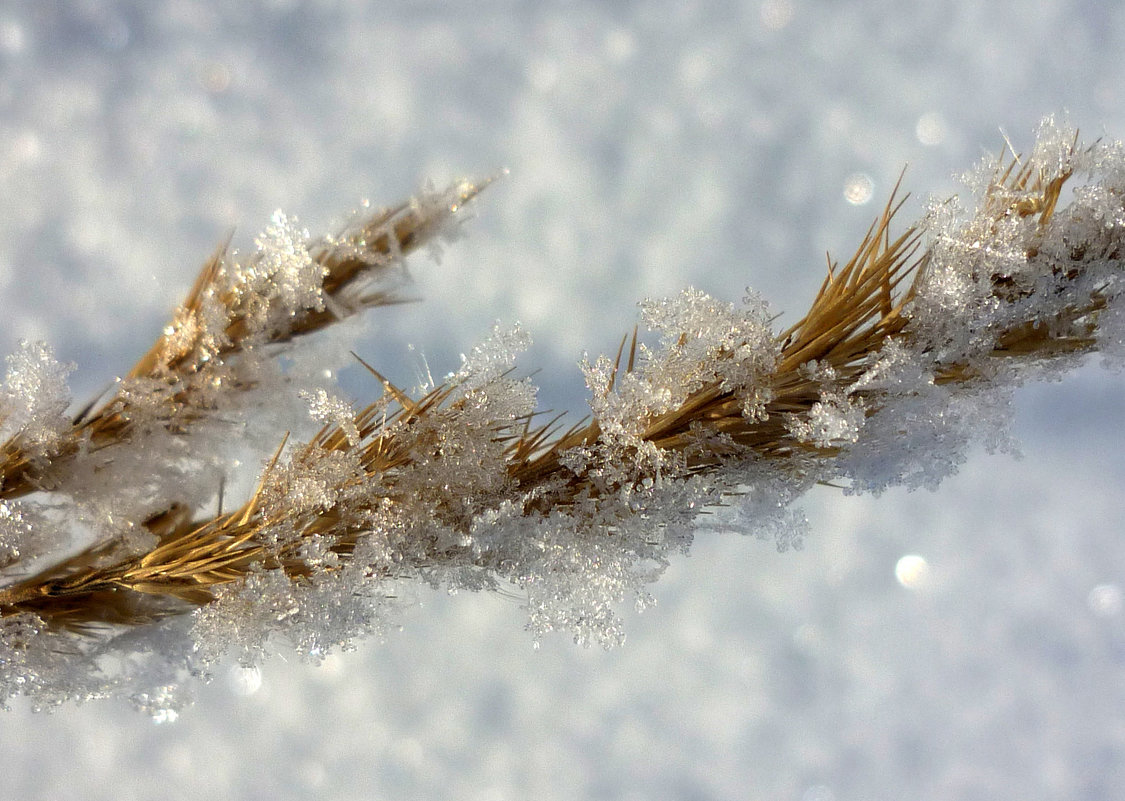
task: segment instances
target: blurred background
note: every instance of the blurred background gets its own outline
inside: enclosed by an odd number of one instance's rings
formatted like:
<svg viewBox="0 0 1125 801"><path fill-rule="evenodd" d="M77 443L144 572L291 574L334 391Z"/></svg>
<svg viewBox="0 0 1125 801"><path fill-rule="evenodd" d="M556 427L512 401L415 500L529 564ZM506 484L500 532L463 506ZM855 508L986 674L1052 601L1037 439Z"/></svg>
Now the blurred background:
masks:
<svg viewBox="0 0 1125 801"><path fill-rule="evenodd" d="M213 248L232 229L245 247L278 207L318 233L363 201L395 203L426 184L511 170L481 197L464 240L449 246L439 264L417 256L410 267L424 302L375 311L359 352L399 384L415 384L423 360L440 376L497 321L520 321L537 341L523 362L541 387L541 406L581 413L586 399L577 360L613 349L636 320L636 301L692 286L732 301L754 286L788 322L801 315L822 279L826 252L847 258L907 164L904 224L1004 138L1027 148L1043 115L1068 113L1085 138L1125 137L1125 8L1103 2L736 0L374 2L3 0L0 24L0 351L11 352L19 338L44 339L79 366L71 381L77 400L98 392L148 347ZM657 607L627 617L628 643L617 651L583 650L561 635L532 645L518 597L418 593L396 632L312 668L282 652L256 672L224 667L178 720L158 722L115 700L33 714L23 702L0 714L0 783L7 798L488 799L1125 799L1125 579L1123 377L1092 360L1063 383L1021 388L1010 413L1024 458L975 452L938 491L854 497L820 487L802 502L813 529L804 551L785 554L740 533L704 534L653 589ZM342 380L357 399L376 393L358 371Z"/></svg>

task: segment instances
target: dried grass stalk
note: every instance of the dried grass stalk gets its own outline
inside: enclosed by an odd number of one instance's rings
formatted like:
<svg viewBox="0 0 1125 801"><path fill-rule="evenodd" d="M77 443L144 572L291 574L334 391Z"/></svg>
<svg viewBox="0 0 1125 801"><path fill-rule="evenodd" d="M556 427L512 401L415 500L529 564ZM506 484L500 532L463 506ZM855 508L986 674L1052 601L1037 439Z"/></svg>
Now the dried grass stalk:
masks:
<svg viewBox="0 0 1125 801"><path fill-rule="evenodd" d="M362 581L452 574L487 587L501 577L528 588L558 568L526 568L512 554L525 547L562 558L576 558L558 532L568 530L599 558L615 546L634 550L633 560L662 560L658 537L675 527L675 514L696 516L698 498L713 504L765 470L797 485L849 473L834 466L869 435L864 423L925 392L976 391L1023 370L1096 350L1109 304L1118 300L1125 233L1125 159L1114 145L1083 149L1057 135L1026 161L1012 155L997 158L975 217L955 225L941 223L949 204L934 206L926 220L893 232L902 203L898 187L849 260L832 264L805 317L778 334L753 314L718 336L692 327L727 313L696 293L668 312L690 323L655 352L640 344L637 332L623 340L616 359L587 366L594 416L566 429L558 416L545 424L525 402L524 385L504 366L463 373L415 398L370 369L386 390L380 400L330 425L284 457L281 444L251 497L236 510L209 517L178 504L143 521L157 543L141 553L125 553L105 542L0 589L0 618L24 617L49 630L88 632L143 624L213 604L245 581L281 577L294 587L311 586L351 570ZM263 328L237 283L224 278L225 245L208 263L172 324L129 375L174 384L166 425L187 426L207 409L191 396L201 376L251 347L309 333L352 311L398 300L396 295L367 290L371 277L425 239L436 218L453 213L480 189L467 183L425 210L400 205L309 251L322 272L323 308L305 308ZM0 468L0 493L8 499L42 486L80 448L129 442L129 400L117 397L79 416L66 440L44 465L23 460L18 438L7 442ZM1076 171L1109 173L1061 213L1060 198ZM671 487L699 486L700 480L714 485L673 514L665 508ZM200 322L217 300L227 321L220 337ZM896 373L904 364L924 377L907 386ZM577 627L602 614L601 607L584 607ZM535 525L522 543L519 522ZM634 521L648 516L653 524L636 530Z"/></svg>

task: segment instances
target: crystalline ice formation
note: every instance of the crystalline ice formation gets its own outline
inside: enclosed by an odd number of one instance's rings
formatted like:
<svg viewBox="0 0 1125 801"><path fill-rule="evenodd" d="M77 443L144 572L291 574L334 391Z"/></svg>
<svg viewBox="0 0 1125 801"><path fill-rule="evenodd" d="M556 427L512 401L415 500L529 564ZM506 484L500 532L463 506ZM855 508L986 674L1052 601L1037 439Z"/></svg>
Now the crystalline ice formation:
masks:
<svg viewBox="0 0 1125 801"><path fill-rule="evenodd" d="M517 355L530 341L520 327L498 328L445 381L414 400L387 384L387 397L360 411L313 381L317 358L294 348L284 370L274 358L301 314L348 315L377 296L369 277L326 294L318 254L384 264L400 256L397 229L446 233L467 189L433 193L336 237L315 242L291 219L277 214L249 259L216 262L214 280L166 332L165 369L123 382L117 410L133 427L127 442L82 451L66 475L70 522L87 526L124 566L117 572L79 571L68 585L0 585L0 698L33 694L43 703L120 691L163 720L175 715L177 683L232 651L250 665L283 640L314 661L359 636L381 631L406 587L419 582L455 590L515 586L526 598L528 626L537 637L564 630L581 643L615 645L625 637L617 609L623 601L648 604L647 587L703 527L734 529L769 539L782 550L801 546L807 526L792 503L817 482L844 481L852 492L932 486L957 468L971 443L1002 444L1009 394L1023 380L1053 376L1095 348L1120 356L1124 336L1121 264L1125 258L1125 153L1116 142L1076 148L1066 127L1048 122L1028 159L988 161L969 178L972 197L934 205L915 231L925 236L918 263L860 262L859 274L824 286L859 306L815 311L783 339L773 330L766 305L752 294L741 309L693 290L642 305L642 319L658 336L620 361L601 357L584 365L594 419L555 441L534 431L535 387L512 373ZM0 402L3 436L16 437L30 458L48 459L67 430L65 372L42 346L24 346L12 359ZM245 441L272 453L297 399L325 429L307 443L279 451L244 505L194 524L170 514L184 500L198 513L220 460ZM28 505L0 504L0 568L17 563L55 533ZM49 617L79 614L75 596L89 577L96 602L108 603L97 638L81 639ZM138 610L158 624L116 625ZM897 256L881 228L871 247ZM891 291L892 272L919 276ZM173 360L200 357L178 373Z"/></svg>
<svg viewBox="0 0 1125 801"><path fill-rule="evenodd" d="M271 223L255 241L257 248L256 258L239 273L248 290L260 293L264 297L275 298L281 313L291 315L310 309L321 311L324 307L322 281L327 270L323 265L314 262L309 252L309 232L299 227L296 220L289 218L279 209L272 216Z"/></svg>
<svg viewBox="0 0 1125 801"><path fill-rule="evenodd" d="M8 369L3 386L0 390L0 443L18 437L25 456L30 459L40 459L53 453L71 423L65 414L70 403L70 395L66 380L75 365L62 365L55 359L52 349L44 343L30 343L21 340L18 350L7 358Z"/></svg>

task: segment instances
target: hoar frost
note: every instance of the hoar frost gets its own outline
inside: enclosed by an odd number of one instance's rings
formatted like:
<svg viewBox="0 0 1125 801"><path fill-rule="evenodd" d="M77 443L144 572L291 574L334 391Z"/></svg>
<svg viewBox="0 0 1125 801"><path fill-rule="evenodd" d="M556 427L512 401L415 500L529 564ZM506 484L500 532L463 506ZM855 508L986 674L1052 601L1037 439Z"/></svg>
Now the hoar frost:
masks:
<svg viewBox="0 0 1125 801"><path fill-rule="evenodd" d="M313 661L360 636L383 631L412 582L453 590L518 588L535 637L563 630L583 644L617 645L625 637L618 606L651 604L649 586L700 530L732 528L772 540L780 550L801 546L807 526L792 503L817 482L843 482L853 492L931 486L957 468L971 442L1002 446L1011 388L1030 378L1055 375L1091 350L1122 353L1122 262L1125 257L1125 150L1116 142L1076 148L1072 132L1047 120L1026 162L988 161L968 179L972 198L934 204L916 230L926 238L913 286L890 290L900 256L882 228L845 270L826 281L827 300L782 339L756 295L737 308L694 289L641 305L642 320L657 333L655 345L640 344L625 363L603 357L583 362L593 420L558 435L537 428L534 386L515 372L516 357L531 341L519 327L498 327L443 382L413 399L388 384L385 398L359 410L327 388L271 371L259 345L290 336L286 320L319 311L348 310L368 285L327 298L314 248L331 247L339 258L385 236L388 259L397 257L393 225L411 215L440 231L466 195L451 190L399 208L380 228L314 244L293 219L277 213L249 258L216 263L216 279L166 331L161 372L127 385L125 412L135 415L140 435L66 476L81 514L160 532L159 545L135 554L108 521L100 528L127 568L92 568L67 579L70 604L83 583L111 571L90 591L153 604L159 624L136 628L99 619L101 638L81 639L52 623L49 592L12 582L0 586L0 698L31 693L46 703L121 690L158 715L174 710L173 690L184 675L204 673L228 652L252 666L281 639ZM178 530L170 505L201 459L185 445L201 443L221 462L233 420L261 422L260 399L302 398L304 413L326 428L311 440L276 453L244 506ZM0 403L5 434L23 441L33 458L48 459L67 430L64 372L43 348L24 346L12 360ZM0 500L0 569L34 548L41 520L26 508ZM109 477L131 488L110 504L96 485ZM223 360L239 339L254 358ZM860 308L829 308L833 299L851 297ZM1068 179L1078 184L1064 204L1059 191ZM177 572L195 557L199 572L183 577ZM176 366L194 353L193 373ZM159 557L180 546L165 568ZM129 589L140 574L145 593Z"/></svg>
<svg viewBox="0 0 1125 801"><path fill-rule="evenodd" d="M321 311L324 307L322 280L327 272L327 268L313 261L309 251L309 233L278 209L271 219L271 224L255 241L257 248L256 257L237 271L238 286L248 293L255 293L264 298L275 299L279 313L292 315L309 310Z"/></svg>
<svg viewBox="0 0 1125 801"><path fill-rule="evenodd" d="M8 369L0 394L0 442L18 439L26 457L32 460L40 460L53 454L58 447L63 434L71 426L66 414L71 400L66 378L74 368L74 364L62 365L55 359L52 349L44 343L29 343L21 340L18 350L7 358Z"/></svg>

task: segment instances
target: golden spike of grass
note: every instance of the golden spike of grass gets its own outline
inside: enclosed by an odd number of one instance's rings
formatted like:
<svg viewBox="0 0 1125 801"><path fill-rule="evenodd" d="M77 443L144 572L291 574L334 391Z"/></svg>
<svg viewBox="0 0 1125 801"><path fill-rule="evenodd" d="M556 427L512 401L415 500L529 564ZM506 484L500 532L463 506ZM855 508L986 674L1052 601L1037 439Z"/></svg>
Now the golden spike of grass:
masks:
<svg viewBox="0 0 1125 801"><path fill-rule="evenodd" d="M789 419L806 415L820 401L827 379L812 376L805 366L814 361L833 369L832 385L842 389L855 381L890 340L910 337L910 303L930 263L915 226L892 238L890 224L902 207L897 188L853 255L842 267L830 260L827 275L806 316L778 336L780 354L770 381L771 396L763 419L748 419L736 394L715 381L692 392L677 408L644 421L641 439L661 449L682 454L689 472L710 471L730 457L729 444L702 448L695 429L724 434L733 445L767 459L782 460L799 453L830 455L836 450L800 441L790 431ZM255 563L299 578L312 570L297 555L298 542L271 548L260 537L276 521L265 517L260 501L266 480L241 509L190 525L180 513L151 520L148 525L162 540L149 554L100 565L83 564L81 558L0 591L0 616L30 611L57 625L77 627L96 623L141 622L167 612L169 599L191 605L208 602L213 587L243 578ZM363 441L351 443L338 426L327 426L298 452L308 458L319 450L357 453L365 480L379 487L381 500L408 505L413 499L399 494L396 476L410 469L420 444L411 438L412 427L456 406L452 386L438 386L414 400L361 360L382 385L388 399L358 411L354 421ZM496 424L494 436L504 447L507 474L526 502L526 514L542 514L596 491L585 478L563 467L562 455L571 448L594 445L602 435L598 419L577 423L558 435L559 416L533 428L530 416ZM1064 312L1062 320L1018 325L998 337L994 357L1049 358L1057 352L1092 348L1092 314L1105 304L1096 293L1088 301ZM1046 182L1013 159L1000 167L987 201L993 220L1009 214L1037 215L1040 227L1049 223L1068 172ZM364 530L353 510L334 507L300 522L305 536L329 535L339 555L348 556ZM964 364L939 365L936 381L972 382L977 375ZM427 564L440 564L444 553L434 549L414 557ZM880 396L870 391L862 393L869 414L879 408ZM633 371L638 343L635 330L625 370ZM620 370L625 343L623 338L615 364Z"/></svg>
<svg viewBox="0 0 1125 801"><path fill-rule="evenodd" d="M168 426L182 426L206 411L194 397L189 378L212 370L241 353L249 335L247 311L237 292L220 288L231 236L207 260L186 299L160 337L127 373L126 379L150 378L181 389L168 397ZM491 177L477 183L461 182L447 208L435 209L408 202L374 212L361 225L349 227L332 241L323 241L311 247L310 256L324 271L322 291L330 302L366 282L372 284L397 261L431 239L442 225L495 179ZM17 436L0 445L0 499L21 497L35 490L51 489L50 469L69 460L86 445L101 448L124 441L131 430L132 409L127 398L118 393L101 405L91 404L78 415L68 435L47 464L30 463ZM348 314L344 305L329 302L323 311L310 309L288 320L286 327L270 332L270 342L281 342L325 328ZM204 344L204 301L214 295L227 311L229 322L224 332L228 343L212 353ZM348 299L355 308L366 308L404 302L395 292L370 290Z"/></svg>

